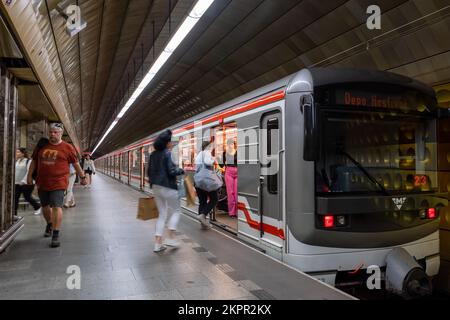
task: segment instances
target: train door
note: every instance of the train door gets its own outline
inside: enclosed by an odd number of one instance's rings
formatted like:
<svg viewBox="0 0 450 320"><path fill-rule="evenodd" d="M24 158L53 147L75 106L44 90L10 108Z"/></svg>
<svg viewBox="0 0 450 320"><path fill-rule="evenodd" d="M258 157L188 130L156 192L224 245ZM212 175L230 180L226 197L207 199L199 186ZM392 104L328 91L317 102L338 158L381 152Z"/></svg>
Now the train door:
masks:
<svg viewBox="0 0 450 320"><path fill-rule="evenodd" d="M281 124L282 126L281 116L281 112L273 112L262 115L261 119L260 129L260 141L259 156L261 167L261 173L259 179L259 186L260 216L261 221L260 230L261 240L267 242L276 247L280 248L283 246L284 236L282 218L282 185L281 181L282 175L282 167L280 159L280 154L282 143Z"/></svg>
<svg viewBox="0 0 450 320"><path fill-rule="evenodd" d="M113 163L113 177L116 178L117 176L116 177L117 165L117 155L113 155L112 157Z"/></svg>
<svg viewBox="0 0 450 320"><path fill-rule="evenodd" d="M236 170L237 162L235 164L233 157L228 156L228 160L226 160L228 154L233 152L237 145L237 126L236 122L230 122L219 126L212 129L214 144L214 155L219 165L217 169L221 172L224 184L218 191L218 202L212 216L212 220L219 226L233 232L236 232L238 228L238 223L236 214L231 214L229 205L233 206L233 201L229 201L228 196L228 190L232 190L233 186L232 185L228 186L227 183L233 184L234 182L237 189L237 175L233 180L231 175L227 179L227 170ZM237 203L234 204L237 208Z"/></svg>
<svg viewBox="0 0 450 320"><path fill-rule="evenodd" d="M124 154L120 153L117 157L118 157L118 177L119 181L122 181L122 169L123 171L122 156Z"/></svg>
<svg viewBox="0 0 450 320"><path fill-rule="evenodd" d="M127 153L126 151L127 168L126 166L128 178L127 183L129 186L131 183L131 162L130 160L132 155L132 151L128 151Z"/></svg>
<svg viewBox="0 0 450 320"><path fill-rule="evenodd" d="M140 147L139 150L139 167L140 185L140 190L142 191L144 190L145 180L145 174L146 176L145 169L145 165L144 156L145 158L144 151L144 147Z"/></svg>

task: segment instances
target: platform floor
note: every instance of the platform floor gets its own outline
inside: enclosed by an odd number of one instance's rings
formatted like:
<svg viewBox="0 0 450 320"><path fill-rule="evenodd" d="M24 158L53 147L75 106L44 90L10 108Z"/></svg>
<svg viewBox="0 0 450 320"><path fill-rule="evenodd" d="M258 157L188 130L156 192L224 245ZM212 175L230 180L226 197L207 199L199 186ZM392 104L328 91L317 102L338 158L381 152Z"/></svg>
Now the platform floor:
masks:
<svg viewBox="0 0 450 320"><path fill-rule="evenodd" d="M179 249L169 249L159 254L152 252L155 220L141 221L136 219L138 198L144 194L101 174L97 174L90 189L75 185L76 208L65 209L61 234L61 248L49 248L50 238L43 238L45 224L42 216L34 216L31 211L19 212L25 219L25 228L8 249L0 255L0 299L187 299L191 300L212 299L352 299L352 297L289 268L258 252L245 246L219 230L201 230L199 222L183 214L180 221L178 236L182 244ZM81 289L68 290L67 282L71 274L66 273L68 266L77 265L81 271Z"/></svg>

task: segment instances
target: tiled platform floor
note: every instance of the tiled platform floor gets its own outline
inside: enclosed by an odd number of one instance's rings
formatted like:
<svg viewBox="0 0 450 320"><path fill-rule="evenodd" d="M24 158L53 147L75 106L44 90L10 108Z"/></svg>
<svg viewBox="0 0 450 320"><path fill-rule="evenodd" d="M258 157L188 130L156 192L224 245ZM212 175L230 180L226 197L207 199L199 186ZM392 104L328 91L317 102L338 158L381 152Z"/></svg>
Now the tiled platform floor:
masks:
<svg viewBox="0 0 450 320"><path fill-rule="evenodd" d="M155 219L144 222L136 219L137 201L143 194L98 173L94 178L94 184L89 190L75 185L76 208L65 209L63 223L60 248L49 248L50 239L43 237L45 224L42 216L34 216L30 211L20 212L25 218L25 228L12 244L0 257L0 299L213 299L346 299L350 298L333 289L326 287L287 268L212 230L201 231L197 222L183 215L180 224L179 238L182 244L179 249L169 249L160 254L152 253ZM81 273L81 289L68 289L67 282L71 274L66 273L69 266L79 266Z"/></svg>

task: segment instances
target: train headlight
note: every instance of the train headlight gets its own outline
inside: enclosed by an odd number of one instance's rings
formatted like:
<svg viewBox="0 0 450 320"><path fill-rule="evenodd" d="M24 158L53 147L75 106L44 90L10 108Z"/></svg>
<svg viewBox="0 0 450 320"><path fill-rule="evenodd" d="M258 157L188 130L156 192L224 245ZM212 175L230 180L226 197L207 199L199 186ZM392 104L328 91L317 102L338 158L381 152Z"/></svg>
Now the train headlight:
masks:
<svg viewBox="0 0 450 320"><path fill-rule="evenodd" d="M345 226L346 224L346 217L344 216L337 216L336 218L336 222L337 226Z"/></svg>
<svg viewBox="0 0 450 320"><path fill-rule="evenodd" d="M420 210L419 214L421 219L426 219L427 217L427 211L429 210L425 209L421 209L423 210Z"/></svg>

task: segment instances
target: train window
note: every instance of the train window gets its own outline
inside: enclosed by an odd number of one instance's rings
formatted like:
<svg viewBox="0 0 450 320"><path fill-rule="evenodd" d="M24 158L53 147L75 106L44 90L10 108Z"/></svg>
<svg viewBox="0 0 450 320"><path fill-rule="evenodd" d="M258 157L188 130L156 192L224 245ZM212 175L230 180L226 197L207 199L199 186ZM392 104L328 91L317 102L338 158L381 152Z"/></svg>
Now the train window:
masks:
<svg viewBox="0 0 450 320"><path fill-rule="evenodd" d="M266 155L272 156L272 151L278 154L278 135L279 123L278 118L272 118L267 121L267 146ZM269 193L274 194L278 194L278 174L267 175L267 189Z"/></svg>
<svg viewBox="0 0 450 320"><path fill-rule="evenodd" d="M234 122L228 123L218 127L214 128L214 133L213 131L215 157L219 164L220 165L224 164L225 162L224 156L227 150L227 147L230 140L233 140L234 143L237 143L237 124Z"/></svg>
<svg viewBox="0 0 450 320"><path fill-rule="evenodd" d="M128 168L129 158L129 153L127 152L123 152L122 155L121 175L125 177L122 179L127 180L128 178L129 172Z"/></svg>
<svg viewBox="0 0 450 320"><path fill-rule="evenodd" d="M148 175L149 167L150 154L153 152L153 145L145 145L143 148L143 156L142 158L144 170L144 187L149 185Z"/></svg>
<svg viewBox="0 0 450 320"><path fill-rule="evenodd" d="M436 145L435 120L409 115L390 113L353 111L345 112L328 111L320 116L323 126L321 159L316 164L316 191L339 194L348 193L378 193L399 194L429 192L438 189L438 175L435 169L438 160L434 152Z"/></svg>
<svg viewBox="0 0 450 320"><path fill-rule="evenodd" d="M196 153L196 142L194 134L191 133L180 137L179 144L179 163L178 165L186 171L195 171L195 165L194 165Z"/></svg>

